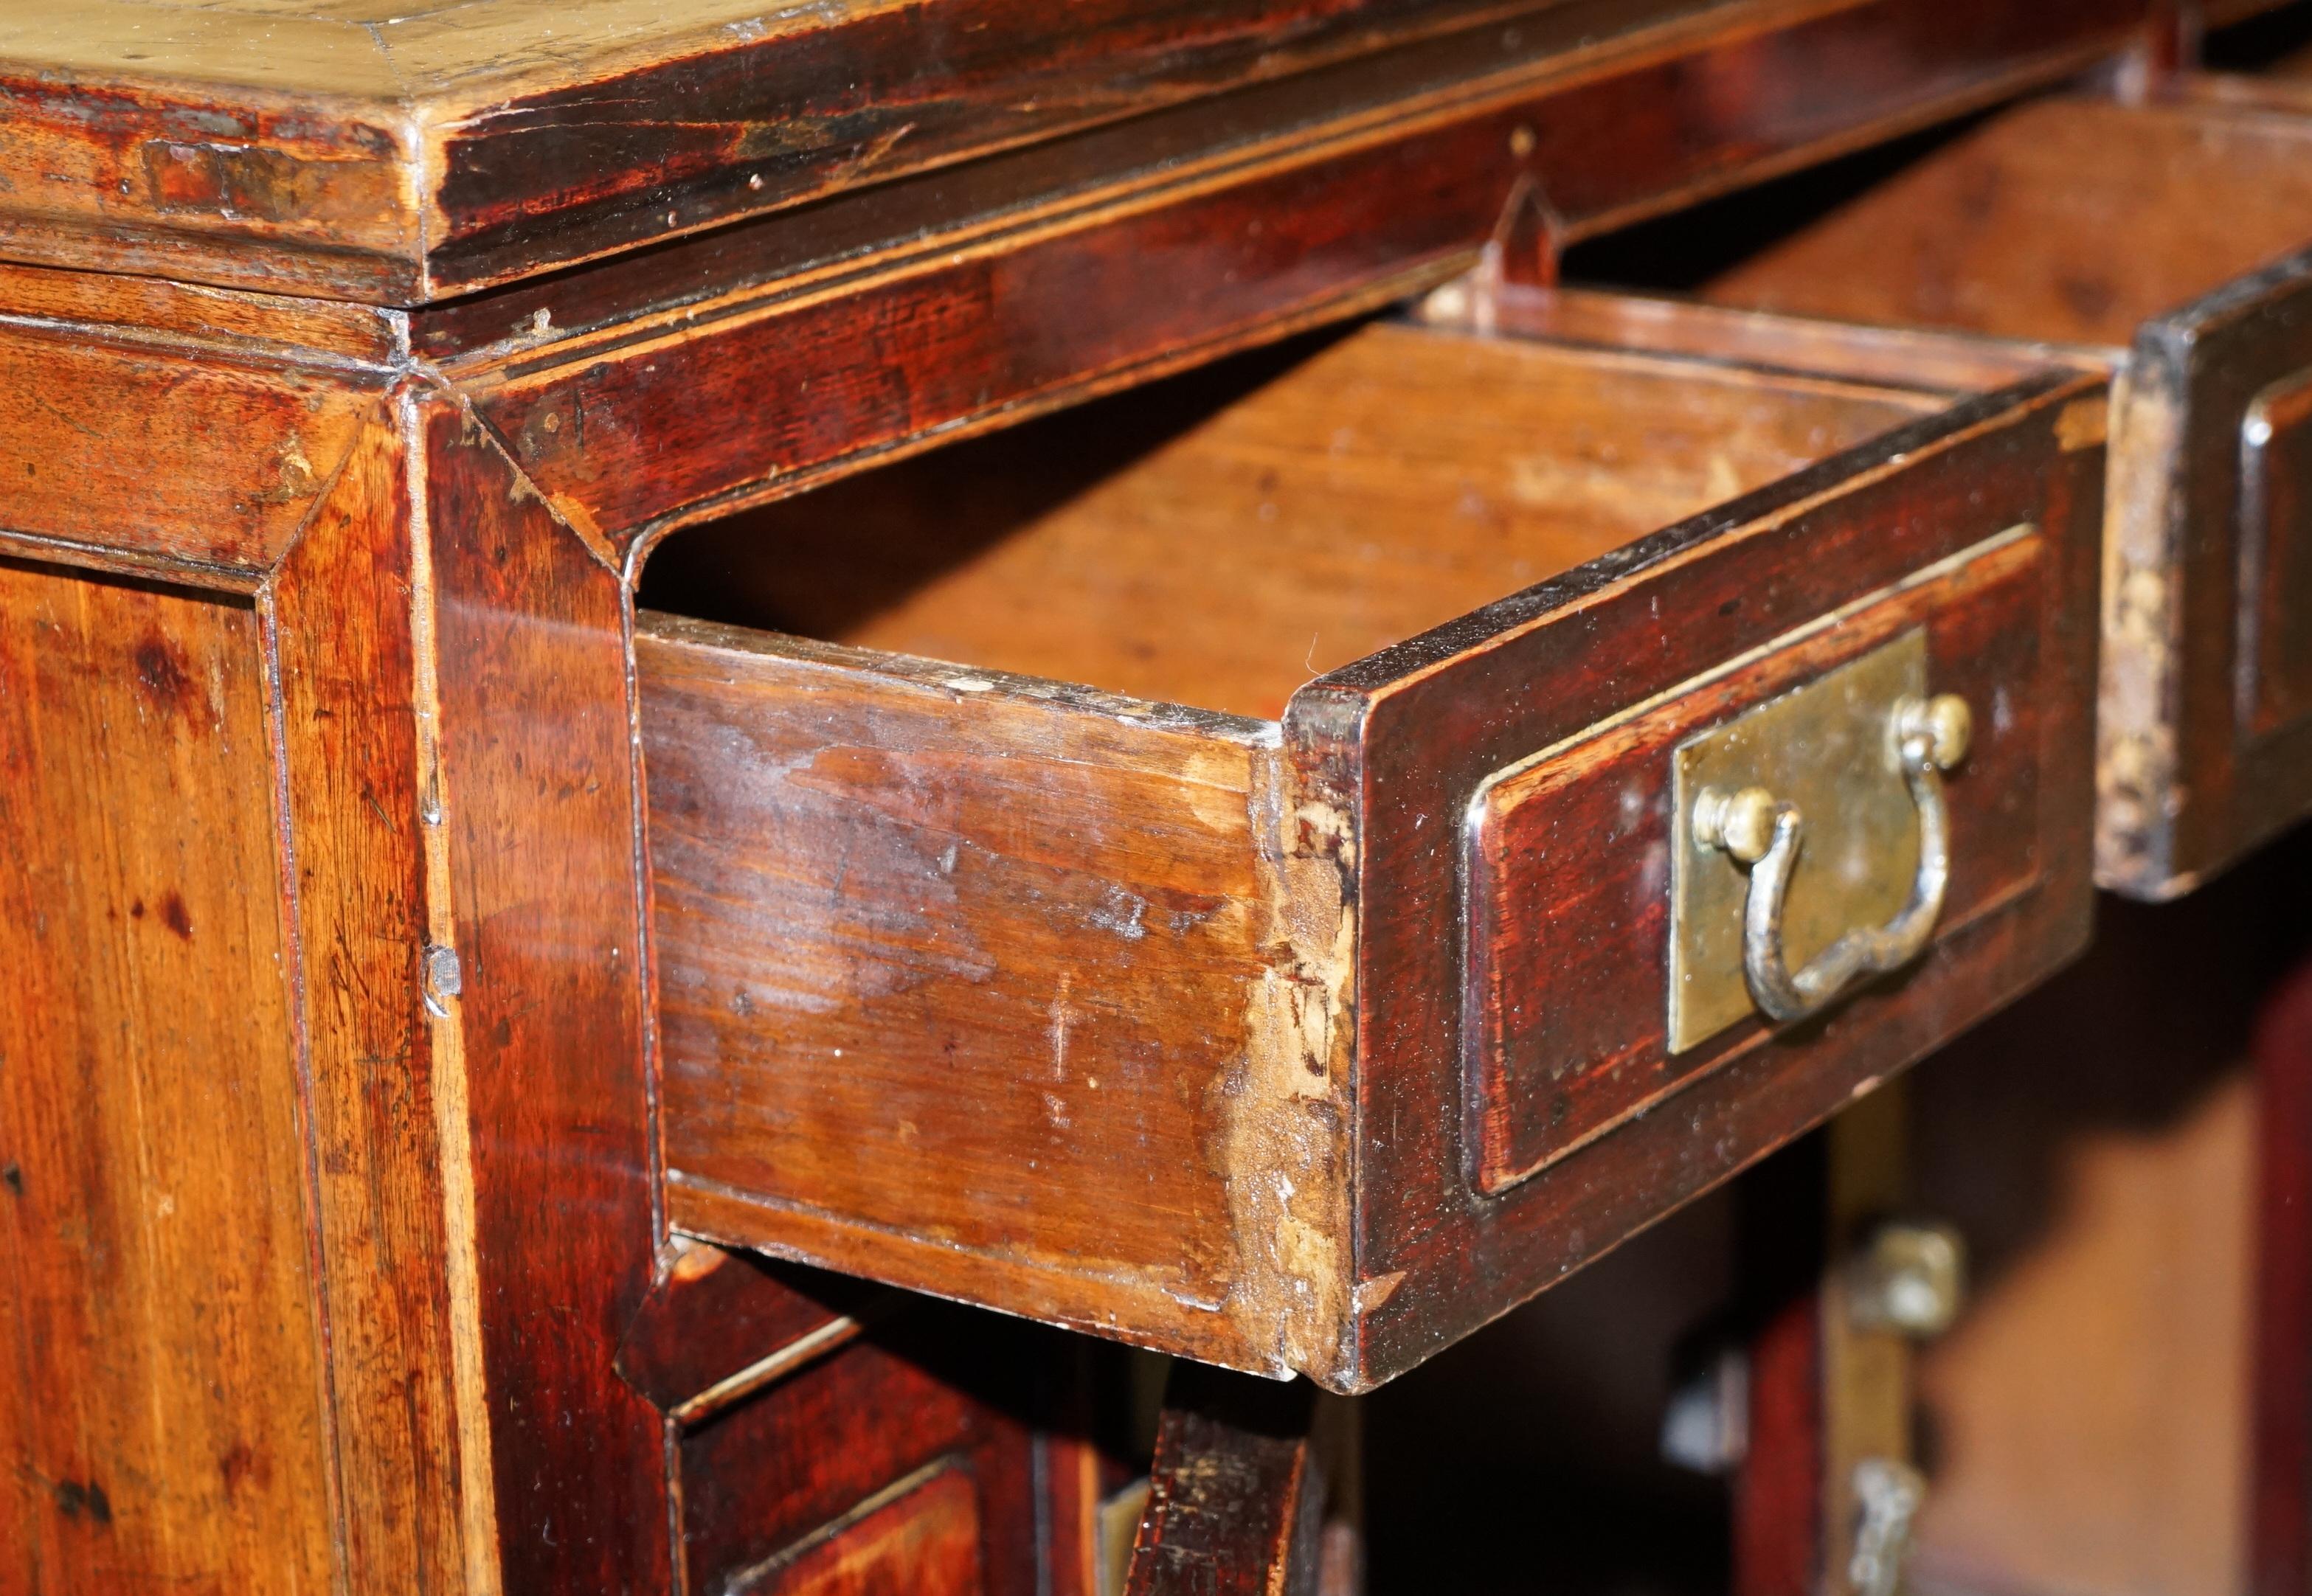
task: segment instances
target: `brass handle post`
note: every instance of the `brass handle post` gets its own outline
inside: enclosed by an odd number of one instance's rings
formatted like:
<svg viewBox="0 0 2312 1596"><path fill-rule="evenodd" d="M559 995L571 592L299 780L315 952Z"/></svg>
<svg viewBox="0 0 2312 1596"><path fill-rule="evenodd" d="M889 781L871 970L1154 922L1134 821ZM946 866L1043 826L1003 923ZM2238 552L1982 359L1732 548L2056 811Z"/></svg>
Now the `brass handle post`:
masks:
<svg viewBox="0 0 2312 1596"><path fill-rule="evenodd" d="M1907 902L1895 918L1882 926L1851 930L1795 972L1789 969L1783 942L1783 908L1803 840L1804 820L1797 807L1759 787L1730 792L1710 787L1696 795L1693 809L1694 835L1750 868L1742 939L1746 982L1759 1009L1777 1024L1792 1024L1819 1015L1857 985L1909 964L1925 949L1945 903L1949 868L1949 826L1940 775L1964 759L1972 721L1965 702L1947 693L1930 700L1907 699L1896 706L1893 721L1897 756L1920 820L1920 859Z"/></svg>

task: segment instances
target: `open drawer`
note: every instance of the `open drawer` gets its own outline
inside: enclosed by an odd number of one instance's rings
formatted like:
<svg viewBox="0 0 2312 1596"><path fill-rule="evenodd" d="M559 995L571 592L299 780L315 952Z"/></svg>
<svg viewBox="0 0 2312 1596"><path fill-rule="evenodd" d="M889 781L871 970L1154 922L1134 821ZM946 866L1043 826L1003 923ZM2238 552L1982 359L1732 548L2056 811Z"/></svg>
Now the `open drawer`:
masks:
<svg viewBox="0 0 2312 1596"><path fill-rule="evenodd" d="M2290 114L2286 94L2269 86L2188 79L2164 102L2132 106L2085 98L2039 101L1996 117L1699 290L1711 301L1791 313L2096 346L2115 372L2099 756L2098 876L2111 888L2153 898L2184 890L2312 807L2312 115Z"/></svg>
<svg viewBox="0 0 2312 1596"><path fill-rule="evenodd" d="M1762 364L1381 325L1186 378L879 471L668 542L644 578L644 610L636 641L653 879L667 1202L675 1228L1230 1365L1362 1390L1408 1368L1800 1130L2044 975L2080 945L2088 922L2095 563L2103 471L2104 379L2057 371L1953 397L2014 373L1963 348L1866 379ZM1775 972L1812 990L1815 1017L1768 1023L1752 995ZM1893 972L1826 981L1821 959L1895 923L1868 946Z"/></svg>

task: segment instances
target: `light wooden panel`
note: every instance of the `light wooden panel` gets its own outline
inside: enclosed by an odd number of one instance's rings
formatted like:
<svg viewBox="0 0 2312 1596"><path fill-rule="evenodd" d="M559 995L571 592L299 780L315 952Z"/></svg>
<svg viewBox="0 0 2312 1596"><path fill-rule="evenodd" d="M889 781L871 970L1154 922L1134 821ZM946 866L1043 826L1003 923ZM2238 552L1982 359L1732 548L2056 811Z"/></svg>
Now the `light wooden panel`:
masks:
<svg viewBox="0 0 2312 1596"><path fill-rule="evenodd" d="M1941 1053L1916 1079L1915 1203L1967 1236L1974 1280L1964 1316L1922 1358L1922 1446L1933 1488L1919 1531L1922 1596L1999 1592L2012 1596L2235 1596L2247 1588L2249 1370L2257 1103L2247 1060L2255 1016L2300 946L2312 833L2272 844L2249 865L2169 905L2101 903L2094 944L2077 965Z"/></svg>
<svg viewBox="0 0 2312 1596"><path fill-rule="evenodd" d="M310 1281L295 1069L285 990L258 623L250 609L0 563L0 1593L107 1596L144 1590L261 1596L327 1588L331 1491Z"/></svg>
<svg viewBox="0 0 2312 1596"><path fill-rule="evenodd" d="M1707 285L1706 296L1720 302L1869 321L1906 323L2037 339L2125 345L2141 323L2294 249L2312 237L2312 122L2211 117L2190 106L2130 107L2100 100L2041 101L2000 118Z"/></svg>
<svg viewBox="0 0 2312 1596"><path fill-rule="evenodd" d="M731 563L728 587L747 591L756 613L727 615L863 646L1062 680L1230 713L1274 719L1302 682L1550 577L1942 405L1921 394L1382 326L1362 329L1248 391L1200 377L1021 432L759 511L723 532L710 560ZM892 593L894 571L912 564L927 574L912 590ZM1135 459L1117 439L1165 439Z"/></svg>

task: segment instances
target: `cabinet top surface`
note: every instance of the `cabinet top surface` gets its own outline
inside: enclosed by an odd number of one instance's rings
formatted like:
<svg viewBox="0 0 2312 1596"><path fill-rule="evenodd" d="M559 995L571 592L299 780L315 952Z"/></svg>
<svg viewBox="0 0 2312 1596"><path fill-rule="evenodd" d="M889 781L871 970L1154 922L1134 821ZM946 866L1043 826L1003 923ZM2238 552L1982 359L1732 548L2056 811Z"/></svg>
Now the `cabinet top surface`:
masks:
<svg viewBox="0 0 2312 1596"><path fill-rule="evenodd" d="M876 181L1446 36L1564 35L1567 47L1695 13L1777 12L1800 5L1791 0L0 0L0 257L173 275L391 304L416 304Z"/></svg>
<svg viewBox="0 0 2312 1596"><path fill-rule="evenodd" d="M7 0L0 5L0 60L82 83L117 79L210 84L246 92L250 106L276 94L325 107L398 112L422 121L431 114L455 114L460 98L495 84L523 83L540 88L582 82L605 68L793 38L902 7L879 0L768 7L755 0L99 0L61 10L42 0ZM922 11L961 9L936 0Z"/></svg>

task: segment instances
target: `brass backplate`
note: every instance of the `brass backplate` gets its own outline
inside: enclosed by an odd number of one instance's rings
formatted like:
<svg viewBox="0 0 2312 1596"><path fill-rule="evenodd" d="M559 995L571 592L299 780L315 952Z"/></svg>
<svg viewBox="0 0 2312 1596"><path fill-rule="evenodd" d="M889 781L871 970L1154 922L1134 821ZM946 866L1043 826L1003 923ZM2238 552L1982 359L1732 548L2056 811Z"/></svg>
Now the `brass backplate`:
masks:
<svg viewBox="0 0 2312 1596"><path fill-rule="evenodd" d="M1809 961L1850 929L1883 924L1905 908L1918 866L1920 841L1916 811L1902 772L1891 725L1898 701L1926 695L1926 650L1923 632L1914 631L1684 742L1674 752L1668 1031L1672 1053L1691 1048L1755 1012L1743 969L1742 938L1749 873L1721 850L1695 840L1691 824L1695 797L1707 786L1729 791L1760 786L1799 809L1805 827L1783 912L1785 955L1793 969Z"/></svg>

